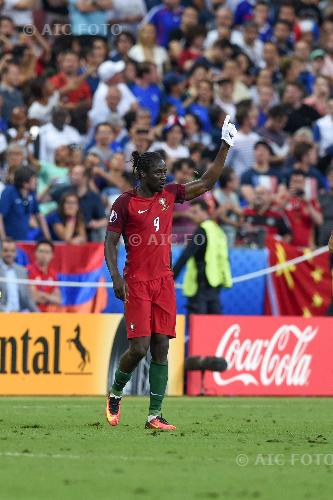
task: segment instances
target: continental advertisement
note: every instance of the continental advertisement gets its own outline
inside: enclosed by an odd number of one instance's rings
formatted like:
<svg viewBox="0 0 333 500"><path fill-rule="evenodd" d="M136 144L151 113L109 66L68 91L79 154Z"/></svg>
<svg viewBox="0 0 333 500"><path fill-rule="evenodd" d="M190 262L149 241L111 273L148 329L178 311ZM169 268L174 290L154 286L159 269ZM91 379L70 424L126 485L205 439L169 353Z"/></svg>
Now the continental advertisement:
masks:
<svg viewBox="0 0 333 500"><path fill-rule="evenodd" d="M127 343L122 314L56 314L0 313L0 395L105 395L108 389L119 355L126 349ZM183 395L184 345L184 317L180 315L177 318L177 338L170 341L168 395ZM146 358L141 364L130 387L130 394L144 394L147 386L147 366L150 360Z"/></svg>

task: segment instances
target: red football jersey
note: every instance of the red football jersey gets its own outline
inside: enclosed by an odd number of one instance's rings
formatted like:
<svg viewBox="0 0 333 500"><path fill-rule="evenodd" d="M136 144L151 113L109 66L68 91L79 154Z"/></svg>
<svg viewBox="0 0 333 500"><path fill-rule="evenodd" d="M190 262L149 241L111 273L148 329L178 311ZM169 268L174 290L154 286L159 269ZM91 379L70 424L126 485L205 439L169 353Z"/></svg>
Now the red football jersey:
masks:
<svg viewBox="0 0 333 500"><path fill-rule="evenodd" d="M36 263L28 265L28 275L29 279L36 279L46 281L50 280L55 281L57 280L57 276L54 270L50 266L46 274L38 267ZM49 293L51 293L58 288L55 286L51 286L35 285L37 290ZM38 304L39 310L43 312L53 312L55 307L51 304Z"/></svg>
<svg viewBox="0 0 333 500"><path fill-rule="evenodd" d="M168 184L162 191L149 198L140 197L135 189L119 196L113 205L107 230L123 234L127 257L124 272L124 277L133 281L148 281L172 274L170 265L171 260L172 227L174 203L182 203L185 199L185 184Z"/></svg>

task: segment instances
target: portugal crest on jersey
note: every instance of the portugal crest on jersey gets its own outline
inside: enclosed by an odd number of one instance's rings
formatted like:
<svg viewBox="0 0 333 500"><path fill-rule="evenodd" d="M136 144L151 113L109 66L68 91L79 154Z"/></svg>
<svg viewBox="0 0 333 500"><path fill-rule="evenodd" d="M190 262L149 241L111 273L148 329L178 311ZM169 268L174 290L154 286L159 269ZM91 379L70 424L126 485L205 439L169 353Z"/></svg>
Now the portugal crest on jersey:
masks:
<svg viewBox="0 0 333 500"><path fill-rule="evenodd" d="M161 203L162 209L162 210L166 210L168 208L166 200L164 197L161 197L159 200L160 205Z"/></svg>

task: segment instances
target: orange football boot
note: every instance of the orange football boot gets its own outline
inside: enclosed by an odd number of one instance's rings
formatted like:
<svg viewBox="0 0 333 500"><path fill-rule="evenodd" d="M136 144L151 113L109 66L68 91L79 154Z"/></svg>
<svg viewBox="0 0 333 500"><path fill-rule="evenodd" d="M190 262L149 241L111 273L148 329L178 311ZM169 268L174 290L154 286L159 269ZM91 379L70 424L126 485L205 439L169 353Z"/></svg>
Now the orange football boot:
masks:
<svg viewBox="0 0 333 500"><path fill-rule="evenodd" d="M173 425L168 423L162 416L157 416L153 419L151 421L147 421L144 428L148 429L165 431L176 430L176 426Z"/></svg>
<svg viewBox="0 0 333 500"><path fill-rule="evenodd" d="M116 397L109 395L108 399L107 399L105 415L108 423L112 426L116 426L119 424L120 418L120 409L121 397Z"/></svg>

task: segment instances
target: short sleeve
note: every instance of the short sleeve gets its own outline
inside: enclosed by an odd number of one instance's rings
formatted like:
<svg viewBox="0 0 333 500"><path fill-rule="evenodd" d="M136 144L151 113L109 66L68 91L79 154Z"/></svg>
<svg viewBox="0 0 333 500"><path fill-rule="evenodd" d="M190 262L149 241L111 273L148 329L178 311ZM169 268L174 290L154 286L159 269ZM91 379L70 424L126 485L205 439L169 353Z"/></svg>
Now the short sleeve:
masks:
<svg viewBox="0 0 333 500"><path fill-rule="evenodd" d="M130 195L128 193L124 193L124 194L118 197L115 201L112 207L108 224L107 231L110 231L119 233L123 233L124 231L128 216L128 207L130 199Z"/></svg>
<svg viewBox="0 0 333 500"><path fill-rule="evenodd" d="M5 217L7 216L11 208L12 204L12 194L10 190L5 188L1 195L0 200L0 213Z"/></svg>
<svg viewBox="0 0 333 500"><path fill-rule="evenodd" d="M185 200L185 184L182 184L173 183L169 184L165 187L166 191L170 192L171 193L175 196L175 203L183 203Z"/></svg>

